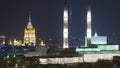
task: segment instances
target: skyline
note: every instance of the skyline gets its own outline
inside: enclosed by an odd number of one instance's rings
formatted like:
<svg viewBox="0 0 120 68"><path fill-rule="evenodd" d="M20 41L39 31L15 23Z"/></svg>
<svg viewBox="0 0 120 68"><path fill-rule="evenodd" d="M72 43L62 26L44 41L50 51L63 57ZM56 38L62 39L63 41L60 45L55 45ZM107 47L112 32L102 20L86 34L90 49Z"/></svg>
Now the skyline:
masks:
<svg viewBox="0 0 120 68"><path fill-rule="evenodd" d="M16 37L20 39L23 39L24 34L24 30L28 22L29 15L29 11L31 11L32 23L34 27L36 30L37 35L37 39L40 38L44 39L45 38L62 38L63 17L64 1L64 0L55 0L50 1L48 0L34 1L30 0L24 1L25 0L18 1L14 1L16 0L11 1L5 0L7 1L2 1L0 6L1 6L2 11L0 11L0 22L1 20L0 27L0 34L3 35L7 36L9 38L14 38ZM119 14L120 9L119 4L120 1L118 0L114 1L110 0L109 3L106 1L94 1L92 0L92 21L92 31L93 31L92 35L94 34L95 30L98 32L98 35L103 35L112 36L113 33L117 34L117 37L119 37L120 33L118 29L120 28L120 23L119 17L120 19L120 12ZM87 2L89 0L74 0L76 1L71 0L72 12L72 36L82 37L86 35L86 25L87 5L88 7ZM45 5L47 6L44 6Z"/></svg>

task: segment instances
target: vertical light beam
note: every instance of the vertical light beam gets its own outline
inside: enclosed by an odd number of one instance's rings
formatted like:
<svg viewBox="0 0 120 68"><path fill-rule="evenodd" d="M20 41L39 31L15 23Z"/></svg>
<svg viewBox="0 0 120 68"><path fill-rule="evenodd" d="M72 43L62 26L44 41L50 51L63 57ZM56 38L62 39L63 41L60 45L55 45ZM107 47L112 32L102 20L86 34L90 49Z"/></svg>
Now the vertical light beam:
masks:
<svg viewBox="0 0 120 68"><path fill-rule="evenodd" d="M63 48L68 48L68 11L67 0L64 0L64 21L63 34Z"/></svg>

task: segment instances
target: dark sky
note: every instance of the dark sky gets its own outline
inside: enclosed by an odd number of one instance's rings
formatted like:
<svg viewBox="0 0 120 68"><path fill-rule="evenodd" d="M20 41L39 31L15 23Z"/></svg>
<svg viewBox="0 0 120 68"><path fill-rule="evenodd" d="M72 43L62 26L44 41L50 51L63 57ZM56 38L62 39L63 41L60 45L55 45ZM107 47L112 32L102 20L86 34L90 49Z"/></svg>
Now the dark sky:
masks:
<svg viewBox="0 0 120 68"><path fill-rule="evenodd" d="M37 39L40 38L44 38L42 39L49 38L62 38L62 33L63 16L62 18L63 12L63 0L1 0L0 3L0 33L1 35L5 35L8 39L13 38L23 39L24 34L24 30L28 22L28 17L29 11L31 11L32 19L32 23L36 30L37 35ZM117 36L118 37L120 37L120 0L91 0L92 6L92 28L93 34L95 30L97 31L99 35L103 35L112 36L114 32ZM72 3L72 36L82 37L85 36L86 30L86 20L87 4L88 0L70 0L72 1L71 5Z"/></svg>

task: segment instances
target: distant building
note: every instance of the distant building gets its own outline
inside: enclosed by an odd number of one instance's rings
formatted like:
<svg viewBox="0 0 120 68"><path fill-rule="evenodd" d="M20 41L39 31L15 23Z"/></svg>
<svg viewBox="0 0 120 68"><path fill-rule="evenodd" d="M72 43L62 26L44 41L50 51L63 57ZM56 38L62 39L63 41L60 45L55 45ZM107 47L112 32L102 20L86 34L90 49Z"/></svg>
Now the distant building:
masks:
<svg viewBox="0 0 120 68"><path fill-rule="evenodd" d="M119 45L107 45L101 44L103 45L98 45L98 48L102 51L115 51L113 50L119 51Z"/></svg>
<svg viewBox="0 0 120 68"><path fill-rule="evenodd" d="M35 49L35 51L30 51L24 54L25 57L30 57L37 56L41 57L42 56L47 56L47 48L44 46L36 46Z"/></svg>
<svg viewBox="0 0 120 68"><path fill-rule="evenodd" d="M92 44L107 44L107 36L98 36L97 33L96 31L94 36L92 36L91 43Z"/></svg>
<svg viewBox="0 0 120 68"><path fill-rule="evenodd" d="M1 45L5 44L5 36L1 35L3 36L0 36L0 43Z"/></svg>
<svg viewBox="0 0 120 68"><path fill-rule="evenodd" d="M13 45L17 46L15 45L17 45L17 40L15 38L13 41Z"/></svg>
<svg viewBox="0 0 120 68"><path fill-rule="evenodd" d="M8 45L13 45L13 44L12 40L9 40Z"/></svg>
<svg viewBox="0 0 120 68"><path fill-rule="evenodd" d="M31 21L31 16L29 14L29 21L27 27L26 29L25 27L24 34L24 44L26 44L30 46L35 46L36 44L36 40L35 29L32 24Z"/></svg>
<svg viewBox="0 0 120 68"><path fill-rule="evenodd" d="M91 44L107 44L107 36L98 36L97 32L95 32L95 35L91 37ZM85 36L85 47L87 47L87 38Z"/></svg>
<svg viewBox="0 0 120 68"><path fill-rule="evenodd" d="M40 40L39 46L45 46L45 44L43 40Z"/></svg>
<svg viewBox="0 0 120 68"><path fill-rule="evenodd" d="M13 45L16 46L22 46L22 42L23 41L14 39L13 41Z"/></svg>

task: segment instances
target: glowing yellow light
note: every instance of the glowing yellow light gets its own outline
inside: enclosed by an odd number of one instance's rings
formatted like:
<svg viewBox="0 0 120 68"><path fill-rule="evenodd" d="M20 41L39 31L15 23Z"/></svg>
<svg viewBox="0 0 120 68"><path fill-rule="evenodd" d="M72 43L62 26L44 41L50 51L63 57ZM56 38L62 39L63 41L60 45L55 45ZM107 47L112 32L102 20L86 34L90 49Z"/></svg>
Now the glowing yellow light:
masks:
<svg viewBox="0 0 120 68"><path fill-rule="evenodd" d="M28 28L25 29L24 40L24 44L26 44L33 43L35 46L36 42L35 29L32 27L30 26L32 25L26 27Z"/></svg>
<svg viewBox="0 0 120 68"><path fill-rule="evenodd" d="M9 45L13 45L12 42L12 40L9 40Z"/></svg>
<svg viewBox="0 0 120 68"><path fill-rule="evenodd" d="M45 46L45 44L43 40L41 40L39 45L41 46Z"/></svg>

